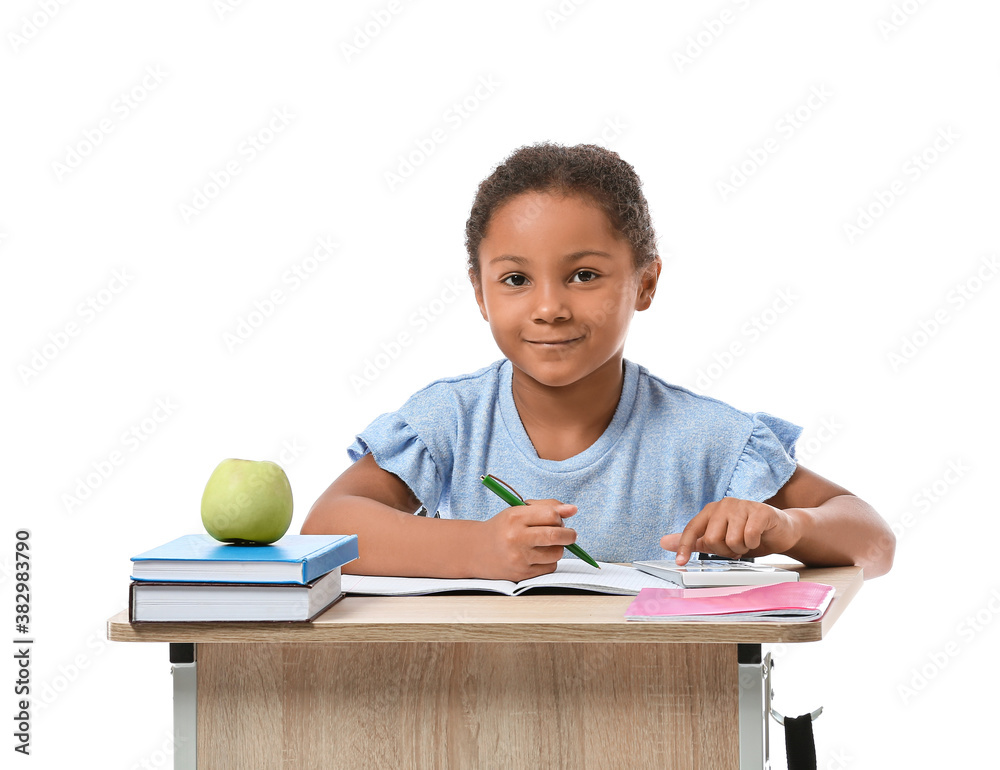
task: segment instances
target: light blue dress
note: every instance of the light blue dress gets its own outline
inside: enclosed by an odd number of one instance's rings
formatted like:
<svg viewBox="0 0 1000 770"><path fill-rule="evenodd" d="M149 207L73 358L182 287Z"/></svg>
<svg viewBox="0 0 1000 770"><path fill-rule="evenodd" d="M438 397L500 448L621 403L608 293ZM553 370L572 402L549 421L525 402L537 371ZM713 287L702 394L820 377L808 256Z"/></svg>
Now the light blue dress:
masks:
<svg viewBox="0 0 1000 770"><path fill-rule="evenodd" d="M756 501L768 500L789 480L796 466L794 446L802 427L764 413L745 413L715 399L670 384L650 374L646 368L625 359L623 391L609 427L594 444L576 456L560 461L539 458L522 424L512 396L512 364L504 358L473 373L437 380L412 395L399 410L381 415L358 435L347 451L353 462L371 451L377 465L402 479L427 510L444 518L487 520L508 506L481 484L480 476L489 472L512 485L526 499L555 499L578 506L578 512L565 522L578 532L577 542L598 561L624 562L673 557L659 547L660 536L680 531L706 504L727 496Z"/></svg>

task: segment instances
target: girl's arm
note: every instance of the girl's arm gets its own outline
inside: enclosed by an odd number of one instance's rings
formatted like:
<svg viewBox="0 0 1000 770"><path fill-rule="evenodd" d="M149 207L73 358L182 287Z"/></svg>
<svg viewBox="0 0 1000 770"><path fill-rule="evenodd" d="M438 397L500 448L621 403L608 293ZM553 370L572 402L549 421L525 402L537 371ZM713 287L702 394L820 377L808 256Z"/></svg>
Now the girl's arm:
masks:
<svg viewBox="0 0 1000 770"><path fill-rule="evenodd" d="M358 534L360 558L344 566L344 572L357 574L457 578L471 577L519 580L553 571L565 545L575 541L575 531L561 525L562 519L576 512L576 507L562 504L558 501L531 501L531 505L508 508L487 521L437 519L413 515L422 505L402 479L379 467L369 453L353 464L333 482L314 504L301 528L302 534Z"/></svg>
<svg viewBox="0 0 1000 770"><path fill-rule="evenodd" d="M895 536L886 522L869 504L838 485L799 465L790 480L766 504L798 519L798 539L794 546L782 552L810 566L833 566L853 564L863 567L865 579L887 574L892 566L895 550Z"/></svg>
<svg viewBox="0 0 1000 770"><path fill-rule="evenodd" d="M660 540L664 549L677 552L677 561L683 565L695 549L725 556L761 556L780 552L813 567L857 565L863 567L866 580L887 573L892 565L895 549L895 537L890 528L872 507L846 490L799 465L790 479L774 497L762 503L730 498L711 503L692 519L682 533L667 535Z"/></svg>
<svg viewBox="0 0 1000 770"><path fill-rule="evenodd" d="M422 506L407 485L398 477L380 468L369 453L349 467L332 483L313 505L301 529L301 534L358 534L360 558L343 566L343 572L374 575L469 577L464 557L466 549L462 545L472 541L475 522L454 520L434 520L413 514Z"/></svg>

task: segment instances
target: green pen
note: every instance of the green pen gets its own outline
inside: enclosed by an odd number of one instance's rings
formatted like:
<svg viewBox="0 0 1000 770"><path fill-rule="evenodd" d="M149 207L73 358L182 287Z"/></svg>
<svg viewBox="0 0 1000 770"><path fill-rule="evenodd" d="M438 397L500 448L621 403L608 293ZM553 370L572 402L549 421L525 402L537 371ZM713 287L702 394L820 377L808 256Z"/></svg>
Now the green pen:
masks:
<svg viewBox="0 0 1000 770"><path fill-rule="evenodd" d="M483 484L510 506L526 505L527 503L508 485L490 474L486 474L480 477ZM600 569L599 564L579 546L575 544L564 546L572 553L592 566Z"/></svg>

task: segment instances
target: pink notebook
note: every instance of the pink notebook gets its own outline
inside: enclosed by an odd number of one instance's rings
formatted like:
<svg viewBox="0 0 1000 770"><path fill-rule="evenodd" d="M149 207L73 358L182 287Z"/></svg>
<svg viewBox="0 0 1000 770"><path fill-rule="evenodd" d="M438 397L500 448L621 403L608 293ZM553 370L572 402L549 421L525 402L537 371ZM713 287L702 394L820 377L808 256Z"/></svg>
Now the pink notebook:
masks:
<svg viewBox="0 0 1000 770"><path fill-rule="evenodd" d="M831 586L813 582L799 581L759 586L746 586L686 589L680 588L642 588L625 612L625 620L650 621L727 621L740 620L763 621L813 621L822 617L836 590Z"/></svg>

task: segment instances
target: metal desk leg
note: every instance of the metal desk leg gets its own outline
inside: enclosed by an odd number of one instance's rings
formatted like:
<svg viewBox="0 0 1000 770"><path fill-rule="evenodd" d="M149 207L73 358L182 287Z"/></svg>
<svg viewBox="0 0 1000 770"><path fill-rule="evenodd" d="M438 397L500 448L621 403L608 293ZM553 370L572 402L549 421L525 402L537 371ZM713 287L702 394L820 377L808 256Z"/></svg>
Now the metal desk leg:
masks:
<svg viewBox="0 0 1000 770"><path fill-rule="evenodd" d="M769 721L771 694L771 661L769 652L762 658L760 644L738 644L739 694L740 770L769 770Z"/></svg>
<svg viewBox="0 0 1000 770"><path fill-rule="evenodd" d="M170 643L170 658L173 681L174 770L197 770L197 704L196 644L187 643Z"/></svg>

